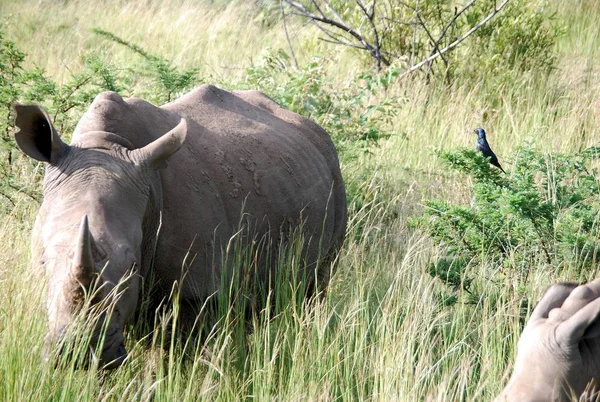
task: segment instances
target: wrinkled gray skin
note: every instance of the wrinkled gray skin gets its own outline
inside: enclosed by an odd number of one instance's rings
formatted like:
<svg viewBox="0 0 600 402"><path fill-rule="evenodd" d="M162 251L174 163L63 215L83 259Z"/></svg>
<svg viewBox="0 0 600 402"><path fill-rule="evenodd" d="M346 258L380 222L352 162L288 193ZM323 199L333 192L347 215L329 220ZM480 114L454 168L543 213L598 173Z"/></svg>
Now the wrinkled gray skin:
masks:
<svg viewBox="0 0 600 402"><path fill-rule="evenodd" d="M134 273L118 290L124 290L111 317L103 350L98 354L107 368L119 366L124 359L123 328L136 311L144 281L153 276L152 297L159 300L168 295L174 282L186 277L179 285L182 299L192 305L217 291L222 275L228 274L228 267L221 266L221 253L242 222L255 240L268 233L274 245L280 240L279 233L302 224L305 241L305 256L309 269L320 259L330 259L340 247L344 237L347 215L345 192L336 151L327 133L314 122L283 109L263 94L255 91L227 92L206 84L160 109L138 98L123 99L113 91L98 95L75 129L70 146L63 143L44 110L34 105L16 105L17 143L24 153L47 164L44 186L44 199L35 224L32 245L34 263L46 272L48 287L49 340L59 340L73 321L84 295L102 270L100 300L129 272ZM263 268L255 274L264 281L270 273ZM324 286L328 278L326 272L319 280Z"/></svg>
<svg viewBox="0 0 600 402"><path fill-rule="evenodd" d="M594 392L600 382L600 278L585 285L578 286L574 284L566 283L554 285L548 289L534 310L518 344L518 353L513 374L506 387L498 397L497 402L569 401L574 400L593 400L598 395Z"/></svg>

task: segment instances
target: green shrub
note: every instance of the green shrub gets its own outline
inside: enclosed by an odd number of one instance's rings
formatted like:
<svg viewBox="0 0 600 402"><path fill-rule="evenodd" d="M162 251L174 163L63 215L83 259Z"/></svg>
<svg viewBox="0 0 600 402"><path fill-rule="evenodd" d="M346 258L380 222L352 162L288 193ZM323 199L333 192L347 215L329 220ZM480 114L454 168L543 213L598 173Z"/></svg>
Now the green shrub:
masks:
<svg viewBox="0 0 600 402"><path fill-rule="evenodd" d="M555 18L546 0L529 1L525 0L511 0L506 7L480 28L455 50L446 54L448 61L447 76L438 75L443 78L455 78L459 77L463 80L471 78L477 83L483 78L494 86L506 83L513 83L515 79L515 71L548 74L555 66L556 59L555 44L558 38L564 33L564 29ZM491 0L476 2L461 15L439 46L440 50L479 23L492 12L499 2ZM421 18L425 21L433 36L437 37L456 12L453 2L441 2L437 0L419 1ZM428 37L424 32L418 37L422 43L416 50L430 51L427 45ZM429 53L418 53L418 60L424 59ZM437 66L443 66L442 62L438 58ZM403 43L405 49L407 44L405 39Z"/></svg>
<svg viewBox="0 0 600 402"><path fill-rule="evenodd" d="M164 58L149 53L139 46L127 41L108 31L97 28L92 31L101 36L126 47L141 56L146 62L146 68L136 72L141 73L149 77L152 82L151 89L153 90L148 93L147 100L160 105L174 100L188 91L192 89L199 83L198 74L199 69L195 67L184 69L174 66L171 62Z"/></svg>
<svg viewBox="0 0 600 402"><path fill-rule="evenodd" d="M600 154L596 148L573 154L543 153L528 146L517 149L512 170L506 175L489 164L488 160L474 150L464 149L438 153L442 160L452 169L467 175L472 180L472 197L470 205L438 200L425 201L425 214L412 223L425 231L444 252L440 261L432 264L430 274L438 277L455 290L468 289L472 281L467 268L471 266L481 266L488 270L488 277L492 278L499 274L526 283L532 266L539 262L554 270L571 269L577 276L584 269L597 264L600 244L600 197L597 164Z"/></svg>
<svg viewBox="0 0 600 402"><path fill-rule="evenodd" d="M466 74L479 79L483 76L495 83L513 82L515 78L514 71L548 73L554 68L556 60L555 43L565 30L555 18L550 9L546 0L530 2L523 0L516 0L509 3L504 10L491 21L476 32L471 39L468 55L460 69ZM495 2L477 4L466 16L468 26L473 26L492 10Z"/></svg>

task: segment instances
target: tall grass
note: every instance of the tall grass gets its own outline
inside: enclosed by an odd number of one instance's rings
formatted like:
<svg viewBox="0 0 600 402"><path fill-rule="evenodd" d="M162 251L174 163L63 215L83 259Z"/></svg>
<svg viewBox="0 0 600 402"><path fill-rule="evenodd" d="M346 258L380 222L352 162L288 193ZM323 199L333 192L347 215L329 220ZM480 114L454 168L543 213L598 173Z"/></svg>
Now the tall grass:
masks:
<svg viewBox="0 0 600 402"><path fill-rule="evenodd" d="M597 268L578 277L560 277L541 262L533 267L526 289L519 289L516 278L499 281L486 275L487 267L471 267L477 288L488 289L488 297L446 308L437 296L444 286L428 274L429 263L440 253L424 235L409 228L406 219L420 212L420 199L433 196L456 201L469 201L469 182L444 170L433 155L435 149L474 145L473 127L484 126L504 167L510 172L511 161L502 158L516 145L527 141L544 150L571 151L597 144L600 113L599 43L600 6L590 1L553 3L566 31L557 44L558 66L548 77L520 74L493 89L481 82L456 80L452 87L428 85L409 77L376 96L404 98L389 126L396 134L362 156L341 166L347 183L371 195L365 205L352 205L347 239L337 263L337 271L324 298L299 304L291 291L285 302L242 325L238 309L221 311L219 324L199 338L178 339L172 327L177 310L160 310L162 323L141 340L134 329L127 336L130 359L125 366L108 373L80 370L70 365L56 367L41 360L45 330L43 273L30 269L28 251L36 204L20 204L0 219L0 400L5 401L93 401L298 400L449 401L490 400L499 392L510 372L522 323L521 293L535 301L547 285L560 279L583 280L599 276ZM153 1L0 1L0 15L7 19L6 34L30 55L29 62L43 67L59 82L81 68L80 54L100 50L117 65L127 65L133 55L121 46L94 35L91 28L106 29L184 67L197 66L204 81L216 81L244 87L243 73L266 48L287 48L279 19L259 18L250 3L175 0ZM320 53L330 84L343 89L360 68L353 60L353 53L318 41L312 29L290 23L300 62Z"/></svg>
<svg viewBox="0 0 600 402"><path fill-rule="evenodd" d="M303 304L293 289L276 300L272 295L267 302L277 304L252 320L249 328L243 328L243 313L237 309L221 311L219 324L203 338L179 339L171 329L177 309L165 312L160 325L143 340L129 338L130 359L125 366L107 374L81 370L68 364L55 367L49 362L40 362L45 324L39 305L43 303L43 288L27 286L34 278L28 270L25 254L10 266L17 268L2 282L2 291L17 296L6 307L9 314L2 314L0 378L3 385L1 399L6 400L229 400L420 400L426 395L437 396L443 400L472 399L492 394L500 387L507 351L511 351L518 328L518 305L510 298L496 305L460 306L452 311L444 310L434 297L435 281L421 272L431 255L430 245L425 238L415 235L402 239L401 244L394 238L406 230L400 222L375 234L382 206L355 214L369 230L348 244L339 261L339 271L325 297ZM26 231L22 231L17 249L26 249ZM289 287L289 282L281 280L279 287Z"/></svg>

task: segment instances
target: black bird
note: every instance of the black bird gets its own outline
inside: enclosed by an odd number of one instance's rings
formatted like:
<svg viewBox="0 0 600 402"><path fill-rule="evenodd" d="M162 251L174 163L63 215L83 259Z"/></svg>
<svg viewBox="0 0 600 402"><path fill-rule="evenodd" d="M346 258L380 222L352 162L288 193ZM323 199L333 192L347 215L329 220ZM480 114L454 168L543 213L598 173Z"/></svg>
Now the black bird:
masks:
<svg viewBox="0 0 600 402"><path fill-rule="evenodd" d="M490 147L488 143L486 138L486 134L483 128L478 128L473 131L478 135L477 147L476 145L476 150L481 152L484 157L490 157L490 163L495 166L499 168L503 173L506 173L500 164L497 157Z"/></svg>

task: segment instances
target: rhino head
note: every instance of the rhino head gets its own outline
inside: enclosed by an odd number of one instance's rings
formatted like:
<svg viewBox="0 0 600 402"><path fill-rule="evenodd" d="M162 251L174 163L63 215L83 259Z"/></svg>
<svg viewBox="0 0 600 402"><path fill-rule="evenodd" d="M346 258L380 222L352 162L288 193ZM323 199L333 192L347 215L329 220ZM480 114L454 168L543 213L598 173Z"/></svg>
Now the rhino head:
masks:
<svg viewBox="0 0 600 402"><path fill-rule="evenodd" d="M96 324L90 324L91 347L103 367L111 368L119 366L126 356L123 340L123 329L137 307L143 269L143 254L148 235L144 232L149 220L156 219L157 195L153 185L158 179L157 169L163 166L166 159L177 151L184 141L187 129L183 118L175 128L141 148L133 149L128 141L116 133L94 132L81 135L70 145L63 143L48 115L41 107L34 105L16 105L16 125L20 130L15 135L18 146L28 156L46 164L46 174L44 182L44 197L35 225L32 243L33 265L45 272L48 283L47 311L49 320L47 340L51 343L60 341L77 320L89 313L89 307L110 304L112 309L104 310Z"/></svg>

